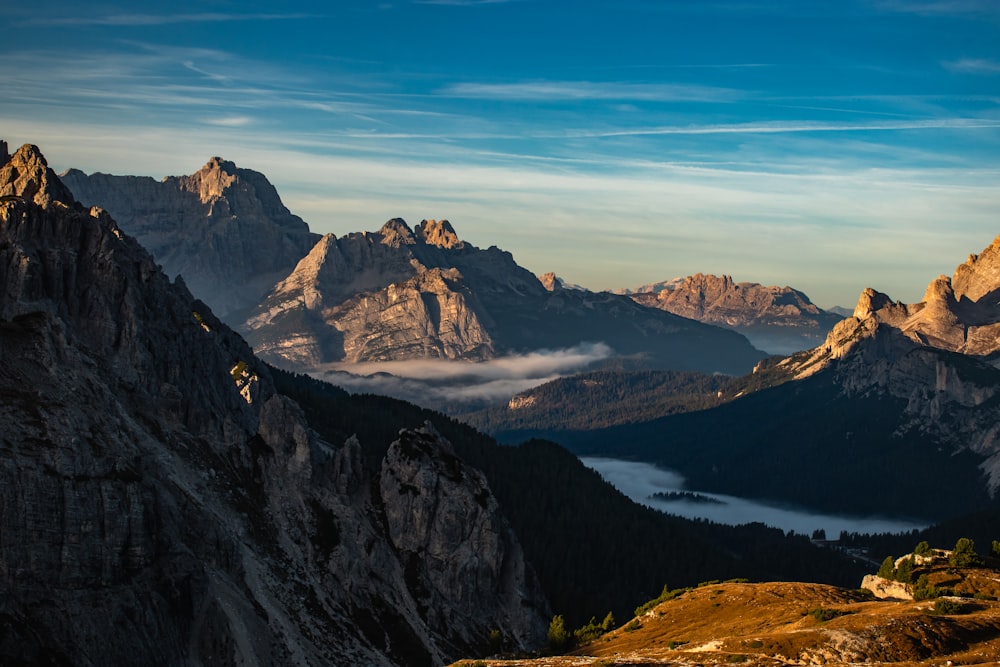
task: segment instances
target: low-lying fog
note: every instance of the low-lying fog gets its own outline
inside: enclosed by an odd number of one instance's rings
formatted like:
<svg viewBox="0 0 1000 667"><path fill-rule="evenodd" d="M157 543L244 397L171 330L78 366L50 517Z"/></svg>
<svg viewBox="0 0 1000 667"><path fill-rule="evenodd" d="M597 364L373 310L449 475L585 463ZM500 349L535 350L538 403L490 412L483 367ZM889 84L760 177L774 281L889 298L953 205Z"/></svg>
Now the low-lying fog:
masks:
<svg viewBox="0 0 1000 667"><path fill-rule="evenodd" d="M757 522L800 534L812 535L813 531L822 528L829 539L837 539L842 531L863 533L906 532L927 525L906 520L883 517L852 517L819 514L805 510L768 505L759 501L718 494L705 493L685 488L685 480L680 474L648 463L591 457L581 457L584 464L600 473L602 477L635 502L669 513L689 518L701 518L724 524L735 525ZM666 500L655 498L653 493L692 492L704 500Z"/></svg>
<svg viewBox="0 0 1000 667"><path fill-rule="evenodd" d="M513 395L558 378L582 372L613 355L613 350L604 343L585 343L574 347L560 350L541 350L520 355L512 355L481 362L428 359L405 361L368 362L349 364L330 364L314 370L311 375L354 393L373 393L406 400L425 407L453 413L507 401Z"/></svg>

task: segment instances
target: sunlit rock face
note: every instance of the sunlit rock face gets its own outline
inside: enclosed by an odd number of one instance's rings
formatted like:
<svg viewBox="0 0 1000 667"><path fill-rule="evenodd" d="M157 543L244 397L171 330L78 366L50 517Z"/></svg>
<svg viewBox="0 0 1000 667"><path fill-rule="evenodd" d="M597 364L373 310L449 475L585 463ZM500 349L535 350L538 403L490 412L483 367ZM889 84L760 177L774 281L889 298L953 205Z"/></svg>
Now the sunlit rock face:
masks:
<svg viewBox="0 0 1000 667"><path fill-rule="evenodd" d="M282 280L244 322L243 331L261 356L280 364L309 368L329 362L417 359L453 359L482 360L517 352L574 347L582 342L601 342L647 366L745 373L763 356L738 335L639 305L624 296L578 290L549 290L530 272L516 264L511 254L492 246L484 251L460 239L449 221L424 220L412 229L401 219L391 219L377 232L324 236L286 279Z"/></svg>
<svg viewBox="0 0 1000 667"><path fill-rule="evenodd" d="M643 286L634 290L623 290L633 299L639 303L703 322L734 329L747 336L753 344L770 352L786 354L813 347L822 341L827 331L842 318L819 308L803 293L790 287L767 286L749 282L734 282L730 276L698 275Z"/></svg>
<svg viewBox="0 0 1000 667"><path fill-rule="evenodd" d="M906 340L895 343L896 354L903 354L917 345L960 353L988 360L993 359L1000 350L1000 235L981 254L970 256L969 260L957 268L952 278L942 275L929 284L921 302L910 304L895 302L888 296L870 288L863 290L853 314L831 330L824 344L814 350L807 363L797 362L796 367L800 374L810 374L825 367L825 360L842 358L856 346L873 337L880 328L888 328L900 334Z"/></svg>
<svg viewBox="0 0 1000 667"><path fill-rule="evenodd" d="M860 395L875 390L907 401L906 413L913 427L935 435L958 452L968 450L986 458L982 466L990 493L1000 491L1000 415L996 405L1000 391L995 372L1000 344L1000 236L988 248L958 267L953 278L942 275L929 284L921 302L914 304L899 303L869 287L863 291L853 314L831 329L825 342L815 349L787 359L780 365L799 379L831 369L848 392Z"/></svg>
<svg viewBox="0 0 1000 667"><path fill-rule="evenodd" d="M197 172L188 176L171 176L158 181L148 177L116 176L99 173L88 175L73 168L62 175L62 179L79 201L106 209L123 229L149 250L170 276L182 275L189 288L221 317L228 320L230 314L253 305L305 255L318 238L299 217L290 213L264 175L218 157L214 157Z"/></svg>
<svg viewBox="0 0 1000 667"><path fill-rule="evenodd" d="M244 664L427 665L483 652L490 638L481 629L499 630L507 646L537 649L546 627L547 604L481 475L462 465L463 485L450 481L455 459L430 431L399 435L426 441L428 454L416 460L387 459L375 474L365 471L360 441L324 442L310 428L297 404L277 393L269 370L213 312L160 270L153 258L103 212L74 203L35 147L25 146L0 167L0 495L0 606L5 620L0 652L2 664ZM406 479L417 497L441 497L442 518L423 527L420 544L446 546L461 559L436 552L433 573L388 521L414 508L394 489L381 490L380 479ZM438 567L455 574L452 586L436 577ZM414 579L408 568L428 570Z"/></svg>

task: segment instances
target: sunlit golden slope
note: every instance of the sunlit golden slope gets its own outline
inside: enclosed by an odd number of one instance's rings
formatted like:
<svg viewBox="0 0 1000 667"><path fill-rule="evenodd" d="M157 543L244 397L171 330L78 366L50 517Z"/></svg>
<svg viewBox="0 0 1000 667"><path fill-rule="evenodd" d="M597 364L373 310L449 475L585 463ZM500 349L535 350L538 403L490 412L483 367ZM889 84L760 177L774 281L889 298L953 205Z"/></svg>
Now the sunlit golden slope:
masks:
<svg viewBox="0 0 1000 667"><path fill-rule="evenodd" d="M995 598L1000 591L1000 574L995 570L968 569L952 575L955 591L969 590L974 585L981 596L995 599L948 598L963 606L961 614L935 614L935 601L904 601L876 600L864 592L816 584L792 583L729 583L705 585L659 605L621 627L569 655L523 660L490 660L463 664L527 666L612 665L850 665L865 664L902 666L959 665L997 665L1000 661L1000 604Z"/></svg>

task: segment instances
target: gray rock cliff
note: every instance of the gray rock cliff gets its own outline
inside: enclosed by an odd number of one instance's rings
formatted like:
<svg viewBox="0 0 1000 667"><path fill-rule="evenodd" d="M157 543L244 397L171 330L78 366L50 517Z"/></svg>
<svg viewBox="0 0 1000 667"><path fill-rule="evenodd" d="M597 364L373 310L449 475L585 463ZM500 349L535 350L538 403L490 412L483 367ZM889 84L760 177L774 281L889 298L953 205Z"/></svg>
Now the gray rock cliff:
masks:
<svg viewBox="0 0 1000 667"><path fill-rule="evenodd" d="M297 404L276 392L268 371L245 343L179 283L172 283L143 249L99 209L86 209L71 200L36 148L25 145L0 170L0 493L0 663L269 665L273 664L402 665L441 664L486 647L482 628L499 629L510 646L537 647L545 630L547 605L482 477L447 454L448 446L427 429L399 436L425 443L427 454L416 459L387 456L379 477L371 478L362 465L361 445L354 437L340 443L323 442L308 426ZM420 542L409 542L402 527L416 507L382 480L406 479L416 497L434 498L438 519L422 526ZM453 557L435 551L432 561L426 550L447 545ZM438 577L441 567L456 576ZM452 480L457 465L463 482Z"/></svg>
<svg viewBox="0 0 1000 667"><path fill-rule="evenodd" d="M190 289L224 319L236 312L254 305L277 281L286 276L320 237L310 232L306 224L283 205L273 185L261 174L214 156L205 166L191 176L167 177L160 182L148 177L120 176L98 173L87 175L74 168L62 174L62 179L79 201L100 206L109 212L125 232L133 236L149 250L170 276L182 275Z"/></svg>

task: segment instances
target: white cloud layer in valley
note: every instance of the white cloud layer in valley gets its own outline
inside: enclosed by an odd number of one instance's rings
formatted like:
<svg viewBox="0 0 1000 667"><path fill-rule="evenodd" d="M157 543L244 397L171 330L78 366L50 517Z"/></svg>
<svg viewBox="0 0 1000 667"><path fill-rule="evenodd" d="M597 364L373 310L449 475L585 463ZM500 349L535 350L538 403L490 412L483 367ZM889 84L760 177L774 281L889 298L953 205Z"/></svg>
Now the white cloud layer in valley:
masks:
<svg viewBox="0 0 1000 667"><path fill-rule="evenodd" d="M313 370L310 374L354 393L372 393L403 399L425 407L445 412L455 412L456 408L472 408L504 402L514 395L558 378L580 372L613 355L613 350L604 343L587 343L571 348L556 350L541 350L519 355L512 355L481 362L442 360L421 360L330 364Z"/></svg>
<svg viewBox="0 0 1000 667"><path fill-rule="evenodd" d="M817 513L801 508L783 507L759 501L720 494L697 492L697 495L716 502L699 502L691 500L663 500L652 497L657 493L692 491L686 488L683 475L648 463L596 457L584 457L580 460L587 466L599 472L603 478L635 502L669 513L689 518L707 519L721 524L736 525L756 522L805 535L812 535L814 530L823 529L828 538L836 540L842 531L864 533L906 532L927 526L906 518L837 516Z"/></svg>

